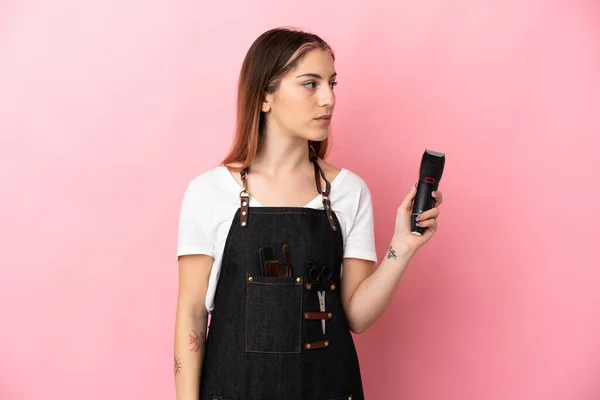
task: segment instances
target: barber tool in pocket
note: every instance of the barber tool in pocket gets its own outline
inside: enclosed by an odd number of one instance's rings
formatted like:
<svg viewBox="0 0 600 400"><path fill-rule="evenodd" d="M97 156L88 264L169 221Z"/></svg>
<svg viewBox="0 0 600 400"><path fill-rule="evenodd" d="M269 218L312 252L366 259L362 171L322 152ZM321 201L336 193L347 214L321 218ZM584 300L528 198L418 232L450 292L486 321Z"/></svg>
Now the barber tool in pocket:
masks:
<svg viewBox="0 0 600 400"><path fill-rule="evenodd" d="M267 247L268 248L259 248L259 258L260 268L263 276L272 276L274 266L271 264L278 261L274 257L272 249Z"/></svg>
<svg viewBox="0 0 600 400"><path fill-rule="evenodd" d="M263 248L259 249L259 256L261 268L263 276L272 277L291 277L292 273L291 256L289 246L286 244L283 245L283 263L276 259L271 248Z"/></svg>
<svg viewBox="0 0 600 400"><path fill-rule="evenodd" d="M331 282L332 274L332 269L328 265L324 265L319 268L315 263L311 262L309 263L311 266L309 270L309 279L312 285L316 287L323 285L327 285ZM326 312L325 303L326 290L318 290L317 293L319 301L319 307L321 312ZM325 334L325 321L323 318L321 322L323 334Z"/></svg>
<svg viewBox="0 0 600 400"><path fill-rule="evenodd" d="M282 249L283 255L283 263L279 263L279 276L282 277L291 277L292 275L291 255L290 251L289 246L288 244L284 244Z"/></svg>

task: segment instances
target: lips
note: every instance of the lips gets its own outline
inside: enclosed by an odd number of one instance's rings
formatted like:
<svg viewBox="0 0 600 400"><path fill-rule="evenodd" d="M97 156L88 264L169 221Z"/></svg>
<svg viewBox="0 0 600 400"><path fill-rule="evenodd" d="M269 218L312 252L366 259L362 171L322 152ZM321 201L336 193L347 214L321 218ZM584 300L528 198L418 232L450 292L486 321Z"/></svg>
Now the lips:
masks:
<svg viewBox="0 0 600 400"><path fill-rule="evenodd" d="M323 115L321 116L318 117L314 119L319 120L320 120L324 121L329 120L331 119L331 115Z"/></svg>

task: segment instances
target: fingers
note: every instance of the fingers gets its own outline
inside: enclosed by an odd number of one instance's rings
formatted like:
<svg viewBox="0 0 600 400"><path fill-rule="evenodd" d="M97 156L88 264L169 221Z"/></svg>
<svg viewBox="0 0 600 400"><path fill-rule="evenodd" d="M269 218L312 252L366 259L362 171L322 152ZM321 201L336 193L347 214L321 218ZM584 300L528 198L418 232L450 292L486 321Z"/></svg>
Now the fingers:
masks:
<svg viewBox="0 0 600 400"><path fill-rule="evenodd" d="M426 211L425 211L418 216L417 226L427 229L424 235L433 235L437 230L438 225L437 223L437 219L440 214L439 206L443 201L443 194L439 191L435 191L437 192L432 192L432 196L435 198L435 202L434 207ZM413 187L413 189L405 198L402 204L403 208L407 202L407 208L409 211L416 194L416 187Z"/></svg>
<svg viewBox="0 0 600 400"><path fill-rule="evenodd" d="M414 184L409 192L405 197L402 202L399 208L403 210L410 211L412 210L412 203L416 196L417 188L416 184ZM432 209L433 210L437 209L443 202L443 195L441 191L435 191L431 193L435 200L434 205ZM427 218L435 217L432 215L430 216L425 217ZM439 215L439 211L435 211L438 213Z"/></svg>
<svg viewBox="0 0 600 400"><path fill-rule="evenodd" d="M436 200L434 207L439 207L439 205L441 205L443 201L443 195L441 191L435 191L431 193L433 194L432 195Z"/></svg>
<svg viewBox="0 0 600 400"><path fill-rule="evenodd" d="M437 231L437 222L435 218L429 218L431 219L421 220L417 222L417 226L424 228L427 228L433 232Z"/></svg>
<svg viewBox="0 0 600 400"><path fill-rule="evenodd" d="M418 220L423 221L423 220L427 220L432 218L436 218L439 216L440 212L438 208L436 207L433 208L428 210L420 214Z"/></svg>
<svg viewBox="0 0 600 400"><path fill-rule="evenodd" d="M399 207L401 210L410 211L412 210L412 203L416 195L417 189L416 184L414 184L409 192L405 197Z"/></svg>

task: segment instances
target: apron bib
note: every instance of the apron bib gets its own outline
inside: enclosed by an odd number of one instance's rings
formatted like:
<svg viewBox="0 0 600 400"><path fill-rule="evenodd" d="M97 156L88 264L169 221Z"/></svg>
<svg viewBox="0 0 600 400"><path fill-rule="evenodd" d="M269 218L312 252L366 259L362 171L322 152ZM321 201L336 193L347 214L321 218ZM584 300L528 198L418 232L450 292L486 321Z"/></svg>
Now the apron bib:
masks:
<svg viewBox="0 0 600 400"><path fill-rule="evenodd" d="M329 197L330 186L318 164L315 153L311 150L311 160L314 164L317 189L323 197L324 210L299 207L249 207L249 195L245 188L240 195L240 207L236 212L225 244L221 270L216 289L214 307L205 346L205 356L201 377L200 400L364 400L359 363L352 336L343 312L340 294L340 276L343 252L343 240L336 215L330 208ZM271 248L275 259L279 261L281 275L271 276L260 260L259 253L260 248ZM326 190L321 190L321 176L326 181ZM246 188L246 169L241 177ZM283 265L291 265L291 273L285 273L288 267ZM321 312L323 300L326 308Z"/></svg>

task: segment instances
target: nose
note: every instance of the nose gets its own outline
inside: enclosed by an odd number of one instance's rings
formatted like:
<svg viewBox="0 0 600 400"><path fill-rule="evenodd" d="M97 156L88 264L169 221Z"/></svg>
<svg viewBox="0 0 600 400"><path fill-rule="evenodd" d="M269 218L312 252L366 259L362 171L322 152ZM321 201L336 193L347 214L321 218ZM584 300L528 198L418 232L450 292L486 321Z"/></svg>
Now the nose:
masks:
<svg viewBox="0 0 600 400"><path fill-rule="evenodd" d="M330 85L322 85L322 90L320 90L319 97L319 106L324 107L334 107L335 105L335 94L333 90Z"/></svg>

